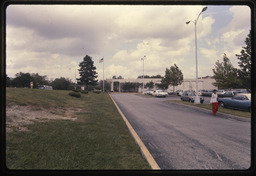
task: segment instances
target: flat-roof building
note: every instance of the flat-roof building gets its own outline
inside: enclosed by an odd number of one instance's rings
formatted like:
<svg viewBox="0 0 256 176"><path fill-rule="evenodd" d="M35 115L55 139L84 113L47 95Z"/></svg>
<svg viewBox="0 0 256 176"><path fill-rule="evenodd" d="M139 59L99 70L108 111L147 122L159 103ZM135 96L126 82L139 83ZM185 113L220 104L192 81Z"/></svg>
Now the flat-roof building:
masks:
<svg viewBox="0 0 256 176"><path fill-rule="evenodd" d="M111 87L111 91L114 91L114 82L117 87L116 88L116 89L118 92L122 92L122 84L127 83L143 83L143 79L139 78L137 79L106 79L106 81L110 83ZM199 90L203 89L207 90L218 89L213 84L215 81L212 77L208 76L204 77L202 77L198 78L198 88ZM182 84L177 86L175 86L175 91L178 90L195 90L196 88L196 79L184 79ZM147 83L153 82L154 84L153 90L157 88L156 84L160 84L162 79L160 78L144 78L144 82L145 86ZM168 90L173 90L173 86L169 86ZM137 90L140 92L143 90L140 88Z"/></svg>

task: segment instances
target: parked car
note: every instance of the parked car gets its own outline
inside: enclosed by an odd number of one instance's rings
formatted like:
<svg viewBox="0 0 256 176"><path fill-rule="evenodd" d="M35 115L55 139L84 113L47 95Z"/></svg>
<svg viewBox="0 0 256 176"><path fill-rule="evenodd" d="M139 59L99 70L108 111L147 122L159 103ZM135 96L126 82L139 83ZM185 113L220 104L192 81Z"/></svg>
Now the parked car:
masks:
<svg viewBox="0 0 256 176"><path fill-rule="evenodd" d="M152 95L156 97L167 97L168 93L163 91L164 90L155 90Z"/></svg>
<svg viewBox="0 0 256 176"><path fill-rule="evenodd" d="M52 86L44 85L38 85L38 89L51 90L53 90Z"/></svg>
<svg viewBox="0 0 256 176"><path fill-rule="evenodd" d="M211 96L213 92L213 90L207 90L203 91L201 95L204 96L211 97Z"/></svg>
<svg viewBox="0 0 256 176"><path fill-rule="evenodd" d="M225 90L217 90L217 93L218 95L223 94L221 95L225 94Z"/></svg>
<svg viewBox="0 0 256 176"><path fill-rule="evenodd" d="M207 91L203 89L198 91L198 95L202 96L204 92L208 92Z"/></svg>
<svg viewBox="0 0 256 176"><path fill-rule="evenodd" d="M184 91L181 97L182 102L183 101L194 102L196 95L197 94L193 91ZM204 102L204 98L200 96L199 95L200 101L200 103L203 103Z"/></svg>
<svg viewBox="0 0 256 176"><path fill-rule="evenodd" d="M145 94L152 95L152 93L155 91L153 90L149 89L145 91Z"/></svg>
<svg viewBox="0 0 256 176"><path fill-rule="evenodd" d="M235 109L249 111L251 111L251 94L249 93L240 93L235 95L231 98L219 98L219 106L222 107L230 108Z"/></svg>
<svg viewBox="0 0 256 176"><path fill-rule="evenodd" d="M231 90L237 92L242 93L250 93L246 90L248 89L233 89Z"/></svg>
<svg viewBox="0 0 256 176"><path fill-rule="evenodd" d="M167 92L169 96L170 95L175 95L175 92L172 90L171 90Z"/></svg>
<svg viewBox="0 0 256 176"><path fill-rule="evenodd" d="M178 96L181 96L183 92L183 90L177 90L176 93Z"/></svg>
<svg viewBox="0 0 256 176"><path fill-rule="evenodd" d="M233 96L238 94L241 92L233 91L227 91L223 94L218 94L219 97L233 97Z"/></svg>

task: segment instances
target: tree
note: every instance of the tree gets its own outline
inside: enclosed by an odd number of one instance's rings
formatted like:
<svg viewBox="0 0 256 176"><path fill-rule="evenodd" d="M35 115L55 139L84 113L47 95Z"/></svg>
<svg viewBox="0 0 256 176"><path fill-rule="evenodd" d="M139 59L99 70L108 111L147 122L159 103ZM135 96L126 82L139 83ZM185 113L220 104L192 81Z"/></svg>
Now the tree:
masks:
<svg viewBox="0 0 256 176"><path fill-rule="evenodd" d="M7 76L9 75L6 74L6 87L10 87L11 85L11 78Z"/></svg>
<svg viewBox="0 0 256 176"><path fill-rule="evenodd" d="M115 75L111 78L114 79L124 79L120 74L117 78L116 75Z"/></svg>
<svg viewBox="0 0 256 176"><path fill-rule="evenodd" d="M162 76L158 74L159 75L155 75L154 77L154 75L149 78L162 78Z"/></svg>
<svg viewBox="0 0 256 176"><path fill-rule="evenodd" d="M91 57L87 55L83 58L83 60L79 65L80 69L78 69L80 77L80 78L77 79L78 83L78 84L86 86L87 90L92 89L97 85L98 80L95 79L99 76L97 76L96 67L94 66L94 62L93 62Z"/></svg>
<svg viewBox="0 0 256 176"><path fill-rule="evenodd" d="M56 78L52 83L52 85L53 89L62 90L68 90L72 88L71 86L72 84L71 80L67 78L62 77L60 78Z"/></svg>
<svg viewBox="0 0 256 176"><path fill-rule="evenodd" d="M246 46L244 46L240 53L236 55L239 61L238 63L240 68L240 70L238 70L238 75L241 80L242 83L241 88L243 88L250 89L251 87L251 32L250 32L245 40L245 42Z"/></svg>
<svg viewBox="0 0 256 176"><path fill-rule="evenodd" d="M168 88L169 85L172 85L173 86L173 90L174 92L174 87L179 85L182 84L183 80L183 74L182 72L176 64L173 65L175 66L171 66L170 69L166 68L165 75L161 82L163 86L166 86Z"/></svg>
<svg viewBox="0 0 256 176"><path fill-rule="evenodd" d="M214 76L212 77L214 78L216 82L212 84L215 86L219 88L217 89L223 89L236 88L240 88L241 84L241 82L238 76L238 69L234 68L230 61L224 52L223 58L223 62L220 62L219 60L216 62L215 69L213 69Z"/></svg>
<svg viewBox="0 0 256 176"><path fill-rule="evenodd" d="M143 75L141 75L136 78L140 79L143 78ZM150 78L150 76L146 75L144 75L144 78Z"/></svg>
<svg viewBox="0 0 256 176"><path fill-rule="evenodd" d="M154 87L154 83L152 81L147 83L146 84L145 86L151 89Z"/></svg>
<svg viewBox="0 0 256 176"><path fill-rule="evenodd" d="M37 73L36 74L32 73L31 76L34 84L34 88L37 88L39 84L40 85L49 85L50 84L48 80L47 81L47 76L46 75L42 76Z"/></svg>
<svg viewBox="0 0 256 176"><path fill-rule="evenodd" d="M120 75L116 78L119 79L125 79Z"/></svg>
<svg viewBox="0 0 256 176"><path fill-rule="evenodd" d="M105 80L104 81L104 88L105 90L103 91L110 91L111 90L111 86L109 82ZM99 85L99 89L102 89L103 87L103 81L101 80L100 79L99 83L98 87Z"/></svg>
<svg viewBox="0 0 256 176"><path fill-rule="evenodd" d="M30 83L33 79L30 74L31 73L24 73L20 72L20 73L15 74L15 77L12 81L12 85L15 87L30 87Z"/></svg>

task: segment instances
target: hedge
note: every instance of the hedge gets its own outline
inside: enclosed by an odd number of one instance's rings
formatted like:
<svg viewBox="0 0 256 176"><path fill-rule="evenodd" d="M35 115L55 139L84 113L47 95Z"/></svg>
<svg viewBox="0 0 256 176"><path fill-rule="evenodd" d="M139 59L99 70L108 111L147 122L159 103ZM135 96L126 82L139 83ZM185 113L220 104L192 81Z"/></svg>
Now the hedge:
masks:
<svg viewBox="0 0 256 176"><path fill-rule="evenodd" d="M81 96L82 95L78 92L70 92L69 95L75 97L80 98Z"/></svg>

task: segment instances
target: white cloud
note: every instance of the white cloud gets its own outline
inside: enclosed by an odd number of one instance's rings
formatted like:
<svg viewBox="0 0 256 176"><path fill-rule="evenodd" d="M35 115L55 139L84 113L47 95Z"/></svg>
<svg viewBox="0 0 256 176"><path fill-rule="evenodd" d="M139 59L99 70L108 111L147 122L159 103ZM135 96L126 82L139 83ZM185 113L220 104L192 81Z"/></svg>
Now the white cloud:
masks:
<svg viewBox="0 0 256 176"><path fill-rule="evenodd" d="M105 71L105 75L108 76L105 78L112 78L112 76L116 75L118 78L118 76L122 76L124 78L133 78L132 74L133 76L133 74L131 69L128 69L128 68L121 65L117 65L111 64L111 65L107 67L104 71ZM101 79L101 77L98 78Z"/></svg>
<svg viewBox="0 0 256 176"><path fill-rule="evenodd" d="M187 25L185 21L197 19L198 13L202 10L202 6L153 6L129 5L125 6L117 5L113 6L109 5L70 5L61 6L35 5L31 6L17 5L12 5L7 7L7 73L11 76L18 72L33 72L46 75L51 78L57 78L61 76L72 78L74 81L75 74L78 76L78 72L75 73L75 68L86 54L91 55L97 67L98 79L102 79L103 70L102 65L97 62L103 56L106 58L105 67L105 78L110 78L115 75L120 75L126 78L135 78L142 73L142 63L141 58L146 55L145 64L145 74L149 75L164 74L165 68L168 68L175 63L180 67L186 77L191 77L194 66L194 27L193 23ZM230 8L233 17L226 27L221 29L223 33L212 31L212 27L216 20L211 16L200 16L198 20L197 29L197 34L201 57L205 57L209 63L202 61L203 66L199 73L204 75L211 68L215 58L222 56L224 52L233 54L239 50L250 28L248 24L249 18L248 8L239 6Z"/></svg>
<svg viewBox="0 0 256 176"><path fill-rule="evenodd" d="M200 48L200 53L202 54L202 58L207 59L211 64L215 64L216 60L218 60L219 56L217 51L216 49L212 49Z"/></svg>

